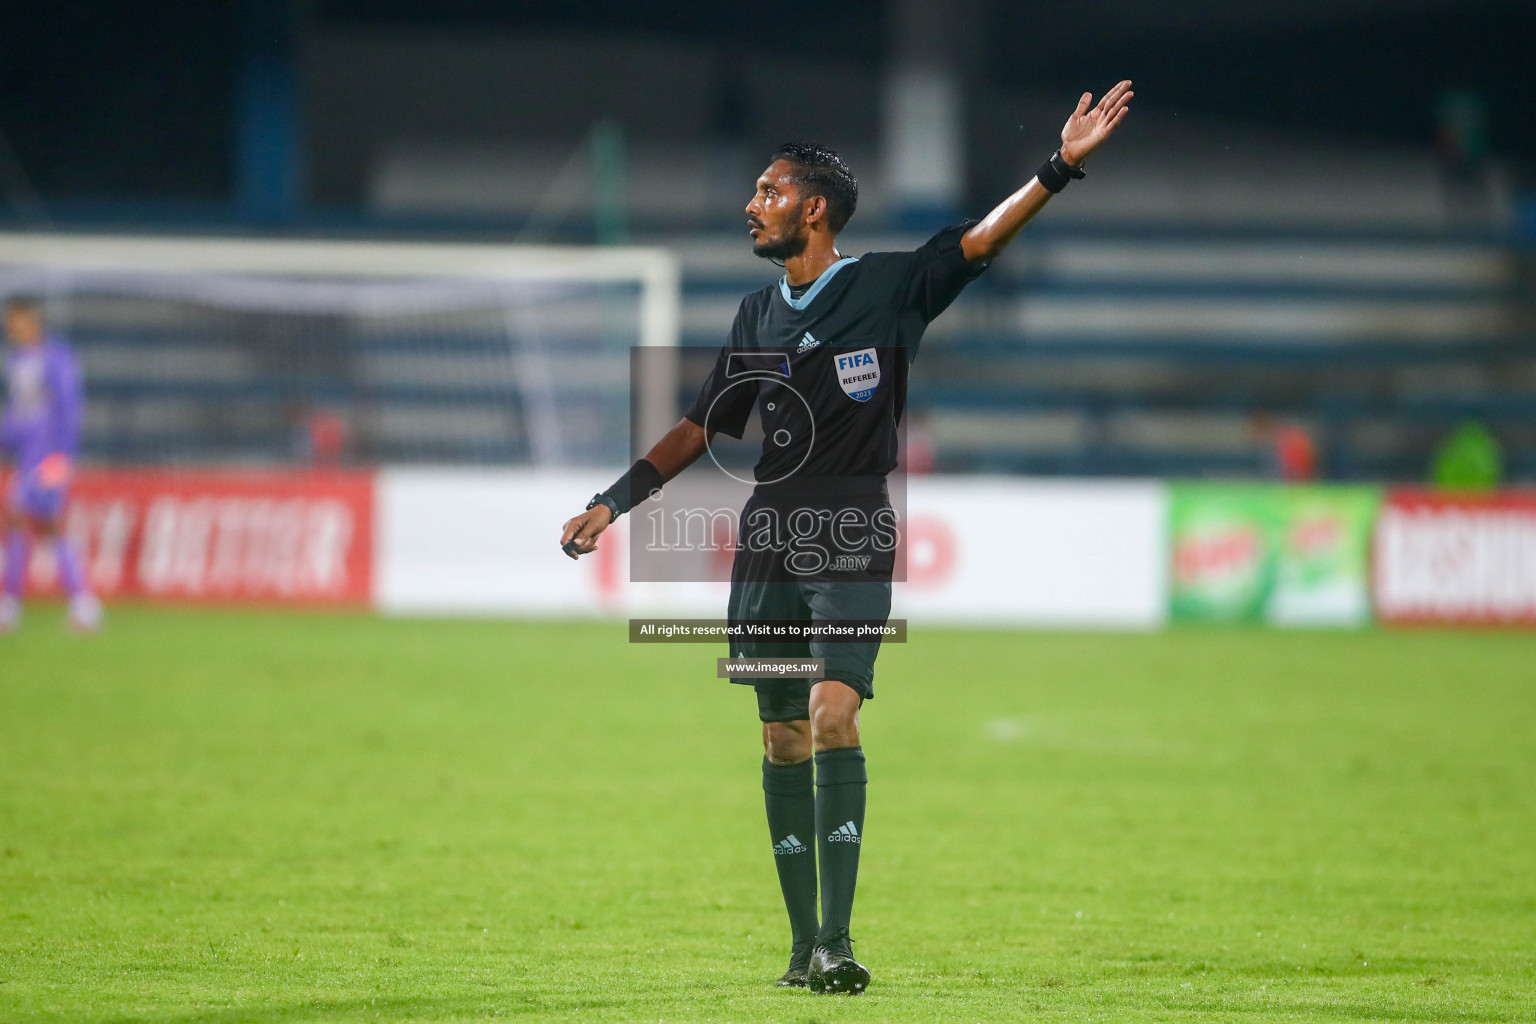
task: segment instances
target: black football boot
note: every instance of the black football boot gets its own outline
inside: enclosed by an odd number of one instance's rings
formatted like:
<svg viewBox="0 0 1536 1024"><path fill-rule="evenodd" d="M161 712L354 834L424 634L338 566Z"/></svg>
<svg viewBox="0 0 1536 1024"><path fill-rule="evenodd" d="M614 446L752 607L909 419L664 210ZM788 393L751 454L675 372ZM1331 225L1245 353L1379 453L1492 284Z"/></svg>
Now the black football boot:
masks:
<svg viewBox="0 0 1536 1024"><path fill-rule="evenodd" d="M779 987L806 987L808 983L808 975L811 963L814 942L793 944L788 968L784 974L776 983Z"/></svg>
<svg viewBox="0 0 1536 1024"><path fill-rule="evenodd" d="M866 990L870 982L870 971L852 957L851 941L845 929L827 944L818 944L812 952L808 977L809 986L813 992L859 994Z"/></svg>

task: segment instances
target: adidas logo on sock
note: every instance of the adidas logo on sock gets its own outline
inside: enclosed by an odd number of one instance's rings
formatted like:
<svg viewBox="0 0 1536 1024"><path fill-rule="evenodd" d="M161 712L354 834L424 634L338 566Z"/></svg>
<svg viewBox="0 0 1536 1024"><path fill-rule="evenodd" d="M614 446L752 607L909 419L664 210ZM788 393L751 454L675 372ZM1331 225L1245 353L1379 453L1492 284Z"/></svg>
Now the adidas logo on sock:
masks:
<svg viewBox="0 0 1536 1024"><path fill-rule="evenodd" d="M776 856L789 855L806 852L808 848L792 833L774 845L774 852Z"/></svg>
<svg viewBox="0 0 1536 1024"><path fill-rule="evenodd" d="M806 352L818 347L821 343L809 331L805 332L797 350L797 354Z"/></svg>
<svg viewBox="0 0 1536 1024"><path fill-rule="evenodd" d="M854 822L850 820L841 826L827 837L828 842L849 842L857 844L861 841L860 836Z"/></svg>

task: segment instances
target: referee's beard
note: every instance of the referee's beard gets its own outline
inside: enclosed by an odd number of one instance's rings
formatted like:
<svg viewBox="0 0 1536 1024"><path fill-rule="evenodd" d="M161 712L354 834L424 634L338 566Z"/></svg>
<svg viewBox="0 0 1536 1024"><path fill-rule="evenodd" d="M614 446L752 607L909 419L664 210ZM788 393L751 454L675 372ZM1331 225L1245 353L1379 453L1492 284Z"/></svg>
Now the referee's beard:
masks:
<svg viewBox="0 0 1536 1024"><path fill-rule="evenodd" d="M777 237L768 239L760 238L754 242L753 251L756 256L767 259L783 261L800 255L808 245L809 235L797 219L786 225L784 233ZM761 230L765 230L763 223L754 219L753 223Z"/></svg>

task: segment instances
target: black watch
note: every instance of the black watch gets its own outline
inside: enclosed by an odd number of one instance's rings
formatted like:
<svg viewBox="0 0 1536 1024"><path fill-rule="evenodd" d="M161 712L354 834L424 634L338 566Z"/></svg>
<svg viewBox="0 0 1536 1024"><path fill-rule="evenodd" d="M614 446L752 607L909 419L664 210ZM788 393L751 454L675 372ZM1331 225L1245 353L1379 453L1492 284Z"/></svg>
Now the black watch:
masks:
<svg viewBox="0 0 1536 1024"><path fill-rule="evenodd" d="M619 518L621 514L616 501L612 498L602 493L597 493L586 506L586 510L589 511L600 504L610 509L611 517L610 522L615 521Z"/></svg>
<svg viewBox="0 0 1536 1024"><path fill-rule="evenodd" d="M1049 159L1049 163L1057 170L1071 179L1078 180L1085 178L1086 173L1082 168L1073 166L1065 160L1059 148Z"/></svg>

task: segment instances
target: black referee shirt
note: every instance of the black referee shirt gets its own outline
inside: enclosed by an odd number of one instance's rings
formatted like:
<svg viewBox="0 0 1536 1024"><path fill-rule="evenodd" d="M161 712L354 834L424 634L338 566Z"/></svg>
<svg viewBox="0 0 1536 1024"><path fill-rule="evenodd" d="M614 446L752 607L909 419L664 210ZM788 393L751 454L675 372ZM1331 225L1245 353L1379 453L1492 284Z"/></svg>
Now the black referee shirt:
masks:
<svg viewBox="0 0 1536 1024"><path fill-rule="evenodd" d="M785 279L745 297L712 372L685 417L709 430L741 438L754 404L758 407L765 438L753 475L761 483L835 477L884 477L897 466L897 427L905 408L908 369L926 328L986 266L967 263L959 243L969 224L946 228L913 252L870 252L860 259L845 258L826 270L798 299L793 297Z"/></svg>

